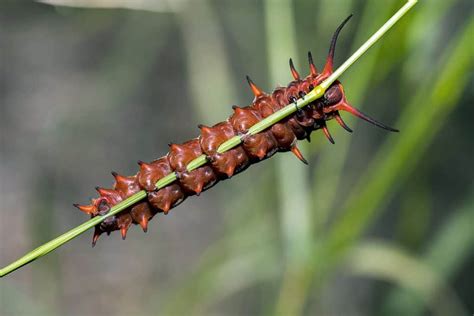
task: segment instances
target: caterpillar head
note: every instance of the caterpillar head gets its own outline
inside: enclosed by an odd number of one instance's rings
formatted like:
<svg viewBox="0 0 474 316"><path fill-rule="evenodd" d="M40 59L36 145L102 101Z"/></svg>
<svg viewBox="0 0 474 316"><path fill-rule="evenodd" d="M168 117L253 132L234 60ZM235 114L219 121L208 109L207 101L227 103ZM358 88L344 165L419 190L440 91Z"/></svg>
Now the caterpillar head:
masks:
<svg viewBox="0 0 474 316"><path fill-rule="evenodd" d="M335 118L340 125L349 132L353 132L342 120L339 114L339 111L345 111L376 126L389 131L398 132L398 130L388 126L370 117L359 110L353 107L347 102L342 84L338 81L335 81L326 91L323 96L318 102L325 116L329 118ZM319 84L327 78L333 73L333 63L336 44L339 33L352 16L352 13L342 22L336 30L332 38L327 60L322 73L314 78L314 85ZM312 58L310 58L310 64L311 74L313 74L313 67Z"/></svg>
<svg viewBox="0 0 474 316"><path fill-rule="evenodd" d="M331 117L332 113L336 119L341 126L347 130L347 124L346 126L340 117L339 111L345 111L380 128L393 132L399 132L399 130L386 125L372 118L366 114L355 108L348 103L345 96L342 84L337 82L329 88L324 94L322 102L324 105L323 109L324 113Z"/></svg>

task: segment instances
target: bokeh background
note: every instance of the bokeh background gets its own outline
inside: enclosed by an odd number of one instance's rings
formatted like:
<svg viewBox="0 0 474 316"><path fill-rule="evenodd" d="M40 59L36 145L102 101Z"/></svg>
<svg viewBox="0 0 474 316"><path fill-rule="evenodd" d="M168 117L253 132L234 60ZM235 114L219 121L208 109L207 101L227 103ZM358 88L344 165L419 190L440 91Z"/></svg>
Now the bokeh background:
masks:
<svg viewBox="0 0 474 316"><path fill-rule="evenodd" d="M373 116L402 130L396 135L344 116L356 132L347 135L335 122L328 123L337 144L331 146L319 132L302 148L311 165L305 166L290 154L278 155L221 184L197 198L191 198L167 215L154 218L146 235L135 226L123 242L117 233L101 237L96 248L90 248L91 231L0 281L0 315L438 315L471 315L474 311L474 175L473 2L469 0L424 0L341 78L350 102ZM136 160L150 160L165 154L168 142L180 142L198 135L197 123L212 124L230 115L232 104L247 105L253 99L244 79L247 73L266 91L291 80L287 59L292 56L300 72L307 73L306 51L312 50L319 68L323 65L333 30L350 13L356 14L343 31L335 54L338 65L405 2L398 0L216 1L176 0L49 0L41 2L1 0L0 5L0 160L1 205L0 222L0 265L4 266L32 249L88 219L71 205L95 197L94 187L112 184L111 169L128 175L137 172Z"/></svg>

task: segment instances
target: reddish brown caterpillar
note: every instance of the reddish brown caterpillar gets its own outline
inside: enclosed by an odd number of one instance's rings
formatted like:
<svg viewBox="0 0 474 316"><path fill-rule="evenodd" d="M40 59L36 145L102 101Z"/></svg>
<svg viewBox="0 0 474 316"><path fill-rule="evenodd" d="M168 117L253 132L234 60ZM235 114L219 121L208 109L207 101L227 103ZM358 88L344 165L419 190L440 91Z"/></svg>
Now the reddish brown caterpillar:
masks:
<svg viewBox="0 0 474 316"><path fill-rule="evenodd" d="M166 214L189 196L197 195L215 185L218 181L226 179L246 169L249 165L270 157L275 153L290 151L306 164L308 164L296 145L297 140L310 139L311 131L322 129L328 141L335 143L326 125L326 121L334 118L347 132L353 132L341 118L339 111L346 111L362 119L386 130L397 132L397 130L387 126L367 116L347 103L342 85L339 81L335 81L320 98L262 132L255 135L243 137L250 127L299 98L303 97L331 75L333 71L333 61L336 43L340 31L352 15L342 22L333 35L326 63L322 72L318 73L309 51L308 56L310 74L302 79L290 59L290 69L294 80L285 87L278 87L270 94L266 94L247 77L248 82L255 97L251 105L241 108L233 105L234 113L225 121L218 123L211 127L199 125L201 133L198 137L181 144L170 144L170 150L168 154L149 163L139 161L140 169L134 176L124 176L111 172L116 181L112 189L96 188L100 196L92 201L90 205L74 205L92 217L107 214L113 206L142 190L146 191L148 199L135 204L115 215L107 218L95 227L92 243L93 247L100 235L105 232L109 233L119 229L124 240L131 223L139 224L146 233L149 220L157 213L162 212ZM242 136L242 144L223 153L217 153L218 146L234 136ZM189 172L186 167L191 161L204 154L210 163ZM158 190L155 184L161 179L171 173L175 173L178 180Z"/></svg>

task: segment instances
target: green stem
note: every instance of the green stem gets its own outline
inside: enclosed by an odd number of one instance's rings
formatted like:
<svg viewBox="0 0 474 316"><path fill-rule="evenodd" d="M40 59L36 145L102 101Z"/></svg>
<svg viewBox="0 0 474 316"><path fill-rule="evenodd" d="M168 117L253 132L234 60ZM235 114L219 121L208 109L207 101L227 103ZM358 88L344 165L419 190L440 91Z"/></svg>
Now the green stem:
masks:
<svg viewBox="0 0 474 316"><path fill-rule="evenodd" d="M324 81L319 85L324 89L326 89L335 81L358 59L376 42L395 24L417 3L417 0L408 0L406 4L401 8L376 32L355 52Z"/></svg>
<svg viewBox="0 0 474 316"><path fill-rule="evenodd" d="M146 197L146 191L140 191L114 206L113 206L108 214L103 216L97 216L48 242L28 253L24 256L0 270L0 277L2 277L48 253L83 233L87 230L95 226L100 223L106 218L115 214L132 205Z"/></svg>
<svg viewBox="0 0 474 316"><path fill-rule="evenodd" d="M398 20L416 4L417 0L410 0L394 15L372 36L345 62L328 78L302 98L267 117L250 128L248 132L244 135L254 135L268 128L293 113L297 110L306 106L322 96L328 87L341 75L391 28ZM101 216L97 216L67 232L33 250L17 260L0 270L0 278L50 252L100 223L107 218L112 216L120 212L145 198L147 195L146 191L141 190L113 207L106 215ZM225 142L216 150L220 153L226 152L242 143L242 137L235 136ZM189 163L187 167L189 171L193 170L209 162L203 154ZM177 177L175 173L171 173L158 181L156 185L157 189L160 189L175 181Z"/></svg>

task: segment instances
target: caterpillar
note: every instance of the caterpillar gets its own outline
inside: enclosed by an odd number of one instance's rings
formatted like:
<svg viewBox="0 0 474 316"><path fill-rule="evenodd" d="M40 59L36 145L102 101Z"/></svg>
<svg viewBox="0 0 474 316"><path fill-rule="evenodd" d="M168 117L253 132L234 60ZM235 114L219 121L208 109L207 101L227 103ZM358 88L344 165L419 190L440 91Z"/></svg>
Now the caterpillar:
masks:
<svg viewBox="0 0 474 316"><path fill-rule="evenodd" d="M310 51L308 52L309 74L302 78L290 58L289 62L290 70L293 80L285 87L277 87L270 93L266 93L261 89L247 76L247 81L254 96L252 103L246 107L232 106L233 112L229 118L212 126L198 125L200 136L180 144L170 143L168 154L150 162L139 161L139 170L134 176L124 176L112 171L115 182L111 189L96 187L99 197L92 199L89 205L73 205L91 217L106 215L113 206L142 190L146 191L146 199L130 206L119 213L109 217L95 227L92 242L93 247L104 232L108 235L113 231L119 230L123 240L132 224L139 225L146 232L150 220L158 213L166 214L190 196L197 195L210 188L220 181L227 179L247 169L250 165L264 160L279 152L292 152L302 163L308 163L297 146L297 140L309 140L312 132L321 129L326 138L334 145L334 140L329 131L326 122L334 118L345 131L352 132L351 128L343 121L339 111L345 111L380 128L394 132L399 131L379 122L350 105L347 101L342 84L337 80L325 91L324 95L303 109L298 109L295 113L276 123L269 128L254 135L246 135L247 130L260 121L307 94L332 74L336 43L340 32L353 15L349 15L338 27L332 37L326 62L320 74L317 70ZM241 137L241 144L223 153L217 151L220 145L235 136ZM187 167L190 162L204 154L207 163L191 171ZM156 183L170 174L174 174L177 179L163 188L157 189Z"/></svg>

